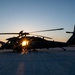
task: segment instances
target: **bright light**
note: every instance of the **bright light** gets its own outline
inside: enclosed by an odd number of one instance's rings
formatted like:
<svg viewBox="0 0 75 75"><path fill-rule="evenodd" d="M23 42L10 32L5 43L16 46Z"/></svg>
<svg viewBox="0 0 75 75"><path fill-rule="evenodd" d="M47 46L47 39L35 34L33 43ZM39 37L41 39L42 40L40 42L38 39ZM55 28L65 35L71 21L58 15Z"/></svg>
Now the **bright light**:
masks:
<svg viewBox="0 0 75 75"><path fill-rule="evenodd" d="M28 45L28 41L23 41L22 44L22 46L24 46Z"/></svg>

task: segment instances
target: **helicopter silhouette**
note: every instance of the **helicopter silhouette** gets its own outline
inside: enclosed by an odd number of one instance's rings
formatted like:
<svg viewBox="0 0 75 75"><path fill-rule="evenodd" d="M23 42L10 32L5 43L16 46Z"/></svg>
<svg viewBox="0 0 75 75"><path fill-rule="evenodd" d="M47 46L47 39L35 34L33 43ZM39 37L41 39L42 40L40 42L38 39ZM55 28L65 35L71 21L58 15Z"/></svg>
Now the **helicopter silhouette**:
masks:
<svg viewBox="0 0 75 75"><path fill-rule="evenodd" d="M0 33L0 35L11 35L9 34L19 35L16 37L6 38L8 39L5 39L9 41L7 42L6 43L2 45L1 49L13 49L13 51L18 52L26 51L25 52L31 51L35 51L37 49L48 48L46 49L50 48L54 48L58 47L64 49L62 50L66 51L66 49L62 48L67 46L74 45L75 43L75 25L74 27L74 31L72 32L67 31L66 33L72 33L73 34L66 43L64 42L54 41L46 40L45 38L49 39L53 39L52 38L40 35L32 34L33 33L41 32L52 31L63 30L63 28L53 29L44 30L29 32L30 33L21 31L18 33ZM33 36L28 36L30 35L35 35Z"/></svg>

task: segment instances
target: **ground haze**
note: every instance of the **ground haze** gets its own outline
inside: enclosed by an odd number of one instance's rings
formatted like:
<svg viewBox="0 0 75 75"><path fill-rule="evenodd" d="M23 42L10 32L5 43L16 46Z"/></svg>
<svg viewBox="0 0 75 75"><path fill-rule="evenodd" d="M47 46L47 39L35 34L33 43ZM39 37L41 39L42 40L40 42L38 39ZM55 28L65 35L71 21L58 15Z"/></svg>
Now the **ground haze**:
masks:
<svg viewBox="0 0 75 75"><path fill-rule="evenodd" d="M75 75L75 47L70 47L66 48L68 50L66 51L61 50L63 49L57 48L50 48L49 50L43 49L40 50L42 51L38 50L37 52L29 52L28 54L14 53L13 54L12 50L0 50L0 75Z"/></svg>

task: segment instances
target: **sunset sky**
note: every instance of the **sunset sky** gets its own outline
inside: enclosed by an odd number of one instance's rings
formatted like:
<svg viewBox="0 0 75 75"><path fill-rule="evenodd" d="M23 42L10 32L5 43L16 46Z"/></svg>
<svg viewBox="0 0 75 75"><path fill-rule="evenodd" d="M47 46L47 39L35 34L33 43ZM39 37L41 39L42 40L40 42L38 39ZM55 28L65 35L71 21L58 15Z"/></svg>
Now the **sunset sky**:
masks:
<svg viewBox="0 0 75 75"><path fill-rule="evenodd" d="M64 28L64 30L60 31L54 31L42 33L38 33L36 34L47 36L53 38L52 40L61 41L66 42L68 38L72 35L70 34L64 33L67 31L73 31L74 26L75 22L75 0L0 0L0 33L7 32L21 32L19 31L24 30L24 32L30 32L39 30L48 29ZM10 35L8 35L0 35L0 41L5 41L6 38L11 37L16 35L8 36Z"/></svg>

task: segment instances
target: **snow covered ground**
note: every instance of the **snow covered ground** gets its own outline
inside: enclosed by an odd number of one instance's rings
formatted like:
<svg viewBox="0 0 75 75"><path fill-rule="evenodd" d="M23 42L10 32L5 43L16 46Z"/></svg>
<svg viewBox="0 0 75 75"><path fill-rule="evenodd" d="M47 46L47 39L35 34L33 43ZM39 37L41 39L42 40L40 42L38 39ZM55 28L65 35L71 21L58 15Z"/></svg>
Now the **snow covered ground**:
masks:
<svg viewBox="0 0 75 75"><path fill-rule="evenodd" d="M6 50L8 51L4 50L5 51L0 50L0 75L75 75L75 47L70 47L66 48L68 50L66 51L61 50L63 49L57 48L50 48L49 50L41 49L41 52L40 50L36 52L29 52L28 54L14 53L13 54L12 50Z"/></svg>

